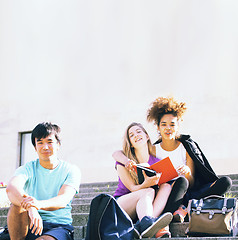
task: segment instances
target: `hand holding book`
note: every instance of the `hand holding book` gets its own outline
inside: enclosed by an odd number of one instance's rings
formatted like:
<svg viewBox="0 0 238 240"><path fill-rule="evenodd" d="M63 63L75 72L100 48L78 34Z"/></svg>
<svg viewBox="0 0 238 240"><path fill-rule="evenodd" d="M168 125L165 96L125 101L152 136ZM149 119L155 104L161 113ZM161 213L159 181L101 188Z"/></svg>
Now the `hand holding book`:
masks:
<svg viewBox="0 0 238 240"><path fill-rule="evenodd" d="M161 173L155 173L155 175L151 176L147 176L146 171L142 170L142 172L144 179L143 184L145 184L144 187L151 187L156 186L156 188L158 188L158 184L161 176Z"/></svg>
<svg viewBox="0 0 238 240"><path fill-rule="evenodd" d="M143 183L144 179L144 177L142 171L143 170L144 170L147 176L155 176L157 172L158 173L161 173L161 176L159 180L158 185L162 185L161 184L169 181L178 176L178 174L171 161L169 157L166 158L161 160L155 163L148 168L143 167L139 165L137 165L137 172L140 184Z"/></svg>

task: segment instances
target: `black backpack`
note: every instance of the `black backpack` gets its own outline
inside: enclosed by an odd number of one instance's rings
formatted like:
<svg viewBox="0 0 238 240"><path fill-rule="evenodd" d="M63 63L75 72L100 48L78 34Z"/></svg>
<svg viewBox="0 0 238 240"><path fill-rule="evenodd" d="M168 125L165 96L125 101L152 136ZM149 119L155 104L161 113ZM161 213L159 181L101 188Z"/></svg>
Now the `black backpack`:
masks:
<svg viewBox="0 0 238 240"><path fill-rule="evenodd" d="M85 240L129 240L133 239L134 227L133 223L131 219L127 213L120 207L114 197L110 195L106 194L100 194L92 200L90 207L90 211L87 226L87 231Z"/></svg>
<svg viewBox="0 0 238 240"><path fill-rule="evenodd" d="M10 238L7 226L6 226L0 230L0 240L10 240Z"/></svg>

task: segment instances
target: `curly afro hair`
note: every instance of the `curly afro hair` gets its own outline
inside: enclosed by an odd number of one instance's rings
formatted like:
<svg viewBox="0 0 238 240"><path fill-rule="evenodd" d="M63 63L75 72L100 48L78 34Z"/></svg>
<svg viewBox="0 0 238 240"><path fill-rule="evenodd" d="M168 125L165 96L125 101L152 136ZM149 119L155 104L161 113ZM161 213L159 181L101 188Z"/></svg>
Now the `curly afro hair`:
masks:
<svg viewBox="0 0 238 240"><path fill-rule="evenodd" d="M155 125L159 126L161 119L165 114L171 114L178 118L180 120L182 120L182 117L187 109L184 102L179 103L172 97L159 97L153 101L150 108L148 109L147 114L147 119L149 122L153 121Z"/></svg>

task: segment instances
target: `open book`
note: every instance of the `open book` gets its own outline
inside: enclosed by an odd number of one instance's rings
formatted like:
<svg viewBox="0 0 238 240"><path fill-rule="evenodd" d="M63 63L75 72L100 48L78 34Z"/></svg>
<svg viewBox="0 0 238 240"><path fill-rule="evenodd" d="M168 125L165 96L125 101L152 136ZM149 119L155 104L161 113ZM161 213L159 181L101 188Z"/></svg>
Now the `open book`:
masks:
<svg viewBox="0 0 238 240"><path fill-rule="evenodd" d="M162 185L161 184L169 181L178 176L178 174L171 161L169 157L167 157L155 163L149 167L145 167L143 166L137 165L137 171L139 182L140 185L144 180L144 177L142 171L144 170L147 176L153 176L157 174L155 173L161 173L161 176L158 185Z"/></svg>

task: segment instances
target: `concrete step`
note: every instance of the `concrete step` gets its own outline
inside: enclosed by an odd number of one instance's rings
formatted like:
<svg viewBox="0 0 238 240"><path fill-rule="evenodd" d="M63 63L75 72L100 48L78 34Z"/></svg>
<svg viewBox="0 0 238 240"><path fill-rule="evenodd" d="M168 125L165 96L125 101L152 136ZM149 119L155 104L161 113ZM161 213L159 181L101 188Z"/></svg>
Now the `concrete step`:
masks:
<svg viewBox="0 0 238 240"><path fill-rule="evenodd" d="M188 223L182 223L184 224L178 223L171 223L170 226L170 231L173 238L176 237L188 237L185 234L185 232L188 227ZM82 237L81 238L86 236L86 224L84 227L80 226L81 227L75 226L75 236L81 236L78 238Z"/></svg>
<svg viewBox="0 0 238 240"><path fill-rule="evenodd" d="M72 213L73 223L72 225L75 226L86 226L88 221L89 215L88 213Z"/></svg>
<svg viewBox="0 0 238 240"><path fill-rule="evenodd" d="M170 229L172 237L173 240L186 240L190 239L195 240L238 240L238 237L189 237L184 234L188 226L188 223L182 224L177 223L174 223L170 224ZM75 229L75 240L84 240L86 236L86 226L76 226ZM146 240L150 239L153 240L158 239L156 238L142 238ZM181 234L180 236L178 235Z"/></svg>
<svg viewBox="0 0 238 240"><path fill-rule="evenodd" d="M182 223L171 223L170 226L170 230L172 237L186 237L186 234L185 233L188 227L188 223L186 222Z"/></svg>
<svg viewBox="0 0 238 240"><path fill-rule="evenodd" d="M237 193L238 191L238 184L233 184L229 192Z"/></svg>
<svg viewBox="0 0 238 240"><path fill-rule="evenodd" d="M2 216L6 216L8 212L8 208L9 210L8 206L7 208L0 208L0 218ZM1 224L0 227L2 226Z"/></svg>
<svg viewBox="0 0 238 240"><path fill-rule="evenodd" d="M114 192L117 186L117 182L112 182L110 183L96 183L84 184L82 189L81 190L81 191L76 197L73 202L76 205L80 203L85 205L88 204L87 207L90 211L90 204L93 197L99 195L97 194L106 193L113 195ZM74 221L73 224L75 228L75 237L76 239L80 239L85 238L86 234L86 228L88 218L88 216L75 213L73 216ZM184 240L184 239L188 239L186 235L185 236L185 232L188 227L188 223L171 223L170 225L170 229L173 239ZM232 188L230 192L234 197L234 194L237 194L237 190L238 174L237 175L233 175L231 176L233 183L233 184ZM238 239L238 237L236 238L228 237L224 238L220 237L212 238L211 237L207 238L193 238L189 237L189 239L200 240L211 240L232 239ZM81 222L76 218L82 218ZM84 221L86 224L84 225L78 225L83 223ZM154 239L156 238L152 238L150 239Z"/></svg>
<svg viewBox="0 0 238 240"><path fill-rule="evenodd" d="M100 192L90 192L80 193L80 194L79 196L74 198L74 202L76 200L77 202L77 200L90 198L91 199L95 198L96 196L103 193L113 195L115 191L102 191Z"/></svg>
<svg viewBox="0 0 238 240"><path fill-rule="evenodd" d="M86 237L86 228L89 216L88 213L74 213L72 214L73 220L73 225L75 229L75 238L78 239L82 239ZM187 228L188 228L188 222L184 222L186 223L171 223L170 226L170 230L172 237L173 238L177 238L181 239L185 238L188 239L186 235L185 233ZM2 227L6 225L7 223L7 217L5 216L1 216L0 219L0 223ZM225 237L227 238L195 238L198 239L204 239L202 240L209 239L214 239L212 240L219 239L238 239L238 237L236 238L229 238ZM190 238L189 239L196 239L194 238L188 237Z"/></svg>
<svg viewBox="0 0 238 240"><path fill-rule="evenodd" d="M86 204L72 204L72 213L78 213L76 212L81 213L89 213L90 209L90 203Z"/></svg>
<svg viewBox="0 0 238 240"><path fill-rule="evenodd" d="M102 193L113 195L116 189L117 188L112 188L106 192L105 189L100 190L100 189L97 191L95 191L91 189L88 192L85 190L76 195L75 194L75 199L74 197L73 202L77 203L82 202L90 202L90 198L92 200L93 198ZM232 188L227 192L233 196L237 197L238 195L238 184L236 185L234 185L233 183Z"/></svg>
<svg viewBox="0 0 238 240"><path fill-rule="evenodd" d="M238 179L232 179L233 184L238 184Z"/></svg>
<svg viewBox="0 0 238 240"><path fill-rule="evenodd" d="M108 187L112 187L115 186L113 187L117 186L117 181L114 181L110 182L103 182L87 183L82 183L80 186L81 190L83 188L95 188L106 187L104 186ZM237 178L238 180L238 177Z"/></svg>
<svg viewBox="0 0 238 240"><path fill-rule="evenodd" d="M7 215L3 215L5 216L1 216L0 219L0 227L3 227L7 225Z"/></svg>
<svg viewBox="0 0 238 240"><path fill-rule="evenodd" d="M228 176L232 179L230 180L238 180L238 174L229 174L225 176ZM223 176L224 175L219 175L219 177Z"/></svg>
<svg viewBox="0 0 238 240"><path fill-rule="evenodd" d="M93 198L102 193L113 195L117 187L118 182L101 182L97 183L87 183L81 184L79 193L75 196L72 202L72 209L73 225L75 228L75 239L80 240L84 239L86 235L86 227L89 215L90 207L91 202ZM185 235L185 231L188 227L188 223L182 223L184 224L176 223L170 223L170 229L173 239L183 240L189 238ZM238 174L232 174L234 175L229 175L233 181L233 185L229 193L233 197L238 197ZM7 217L8 208L0 208L0 227L4 227L7 222ZM188 239L201 240L211 240L234 239L238 239L238 237L234 238L230 237L222 238L223 237L210 238L212 237L206 238L190 238ZM150 238L153 239L155 238Z"/></svg>
<svg viewBox="0 0 238 240"><path fill-rule="evenodd" d="M96 187L88 187L80 188L79 193L74 196L76 197L80 197L81 194L86 193L90 193L95 192L93 193L109 192L114 192L116 190L117 186L118 185L114 186L108 186L104 185L106 186Z"/></svg>
<svg viewBox="0 0 238 240"><path fill-rule="evenodd" d="M90 204L92 200L92 197L86 197L84 198L74 198L72 202L72 204Z"/></svg>

